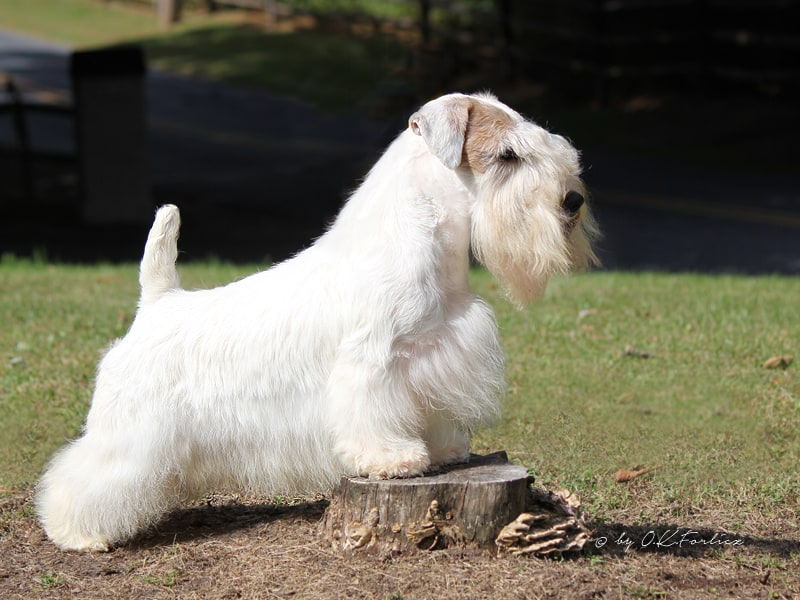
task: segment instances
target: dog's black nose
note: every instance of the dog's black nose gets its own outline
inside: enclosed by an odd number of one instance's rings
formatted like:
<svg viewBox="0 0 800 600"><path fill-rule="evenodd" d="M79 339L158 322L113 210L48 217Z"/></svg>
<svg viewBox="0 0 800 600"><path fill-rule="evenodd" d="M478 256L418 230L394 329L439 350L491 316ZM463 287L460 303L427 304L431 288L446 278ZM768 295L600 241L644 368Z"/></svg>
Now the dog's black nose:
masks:
<svg viewBox="0 0 800 600"><path fill-rule="evenodd" d="M573 191L569 191L562 202L562 209L570 216L575 216L584 203L584 198L579 192Z"/></svg>

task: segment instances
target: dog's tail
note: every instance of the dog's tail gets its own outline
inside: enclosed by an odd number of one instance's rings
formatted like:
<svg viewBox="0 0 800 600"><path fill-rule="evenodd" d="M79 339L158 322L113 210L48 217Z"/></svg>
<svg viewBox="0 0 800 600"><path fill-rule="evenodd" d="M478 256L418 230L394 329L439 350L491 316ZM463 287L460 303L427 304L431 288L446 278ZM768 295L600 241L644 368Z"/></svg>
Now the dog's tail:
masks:
<svg viewBox="0 0 800 600"><path fill-rule="evenodd" d="M180 283L175 265L178 253L177 242L180 226L180 217L178 208L173 205L164 205L157 212L146 242L142 260L140 266L139 280L141 288L140 305L149 304L159 299L165 292L180 288Z"/></svg>

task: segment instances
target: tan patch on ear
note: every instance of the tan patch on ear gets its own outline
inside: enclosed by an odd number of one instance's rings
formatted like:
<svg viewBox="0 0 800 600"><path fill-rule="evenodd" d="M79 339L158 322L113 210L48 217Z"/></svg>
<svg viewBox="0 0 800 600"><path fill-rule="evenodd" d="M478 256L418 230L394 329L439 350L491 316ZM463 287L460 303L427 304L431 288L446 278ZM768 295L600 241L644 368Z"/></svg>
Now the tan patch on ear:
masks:
<svg viewBox="0 0 800 600"><path fill-rule="evenodd" d="M473 101L470 107L461 166L465 166L477 173L484 173L497 155L499 146L506 132L515 126L515 120L501 109L484 103Z"/></svg>

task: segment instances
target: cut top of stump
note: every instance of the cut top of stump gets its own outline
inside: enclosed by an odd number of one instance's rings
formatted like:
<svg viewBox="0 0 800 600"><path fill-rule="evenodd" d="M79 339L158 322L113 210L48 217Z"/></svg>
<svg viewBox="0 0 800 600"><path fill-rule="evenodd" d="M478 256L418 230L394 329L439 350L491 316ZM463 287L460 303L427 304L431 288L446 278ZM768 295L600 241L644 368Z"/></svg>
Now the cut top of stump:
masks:
<svg viewBox="0 0 800 600"><path fill-rule="evenodd" d="M469 484L475 485L504 484L513 481L521 480L528 481L529 477L526 467L508 462L507 454L503 451L499 451L488 455L471 454L469 462L445 466L437 471L410 478L377 480L360 477L342 477L342 483L346 480L357 485L375 485L379 487L395 488L439 486Z"/></svg>

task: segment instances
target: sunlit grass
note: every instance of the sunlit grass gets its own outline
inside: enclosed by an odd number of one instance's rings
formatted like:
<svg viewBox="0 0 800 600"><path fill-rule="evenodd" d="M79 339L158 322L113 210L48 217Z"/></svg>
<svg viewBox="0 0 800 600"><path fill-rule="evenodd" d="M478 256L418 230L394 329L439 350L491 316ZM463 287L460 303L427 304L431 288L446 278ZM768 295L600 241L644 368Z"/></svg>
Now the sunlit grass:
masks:
<svg viewBox="0 0 800 600"><path fill-rule="evenodd" d="M601 515L629 505L631 488L613 483L614 471L642 464L655 469L634 485L644 486L660 511L680 513L705 504L736 507L730 516L734 525L740 510L770 511L799 505L800 497L800 378L797 361L800 318L795 303L800 291L797 278L598 273L553 280L543 300L520 312L511 307L489 275L479 269L472 274L475 288L495 306L508 359L508 393L503 402L504 415L495 428L479 431L474 446L479 453L505 449L513 460L527 465L543 485L568 487L582 496L586 504ZM138 292L136 265L68 266L5 258L0 267L1 362L0 367L0 487L18 487L32 482L51 453L79 431L90 401L95 366L103 348L126 331L134 315ZM245 276L260 267L194 262L179 268L186 288L209 288ZM795 355L795 361L785 370L767 370L761 366L768 357L781 354ZM627 346L650 354L648 359L626 351Z"/></svg>
<svg viewBox="0 0 800 600"><path fill-rule="evenodd" d="M504 448L548 485L565 485L582 494L597 508L620 502L626 488L614 484L613 472L642 464L655 469L645 477L653 486L652 492L667 504L699 504L713 496L734 500L744 489L771 490L766 497L797 504L800 493L800 475L796 467L800 453L800 377L795 363L786 370L765 370L761 364L772 355L797 354L800 315L790 299L800 295L800 282L794 278L598 273L553 281L544 300L522 312L511 311L499 299L495 301L508 359L508 389L504 418L496 429L482 432L478 444L486 450ZM499 292L482 275L477 280L492 296ZM637 350L651 355L644 359Z"/></svg>
<svg viewBox="0 0 800 600"><path fill-rule="evenodd" d="M74 47L85 47L105 45L150 35L158 31L154 12L149 10L133 9L128 5L112 2L105 3L87 0L4 0L0 4L0 27L14 29L34 36Z"/></svg>

